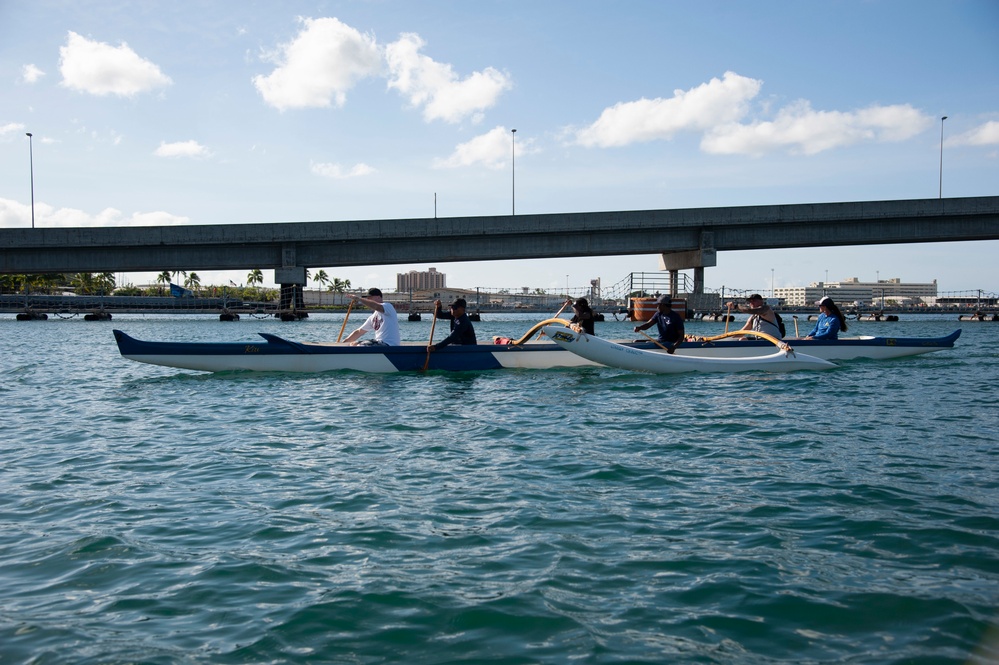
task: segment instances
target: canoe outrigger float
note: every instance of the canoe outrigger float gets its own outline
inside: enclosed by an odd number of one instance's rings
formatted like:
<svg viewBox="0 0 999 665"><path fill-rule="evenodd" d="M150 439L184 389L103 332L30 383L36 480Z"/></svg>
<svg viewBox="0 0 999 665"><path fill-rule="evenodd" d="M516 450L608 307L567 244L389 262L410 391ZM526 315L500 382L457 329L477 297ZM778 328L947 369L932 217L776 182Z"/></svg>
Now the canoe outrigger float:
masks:
<svg viewBox="0 0 999 665"><path fill-rule="evenodd" d="M795 351L826 360L850 360L862 358L881 360L916 355L953 348L962 331L958 329L947 335L940 337L887 337L871 336L841 337L835 340L788 338L781 341L791 345ZM676 353L684 356L722 358L746 357L763 353L776 342L763 339L751 339L741 336L749 331L735 331L714 337L688 338L678 349Z"/></svg>
<svg viewBox="0 0 999 665"><path fill-rule="evenodd" d="M299 372L320 372L342 370L384 373L424 370L474 371L510 368L535 369L592 366L599 363L567 351L547 337L537 341L532 338L546 326L568 330L568 321L556 318L539 322L520 339L503 344L482 344L474 346L448 346L428 356L425 343L411 343L398 346L350 346L339 344L298 342L261 332L262 341L238 342L163 342L138 340L119 330L113 330L122 357L135 361L169 367L210 372L247 371ZM919 354L951 348L960 333L959 329L950 335L939 338L897 338L867 337L835 340L790 340L796 353L829 360L842 360L862 357L880 359ZM771 341L706 338L683 342L674 356L707 359L757 357L774 353ZM650 351L654 354L666 354L653 341L623 342L624 347Z"/></svg>
<svg viewBox="0 0 999 665"><path fill-rule="evenodd" d="M546 335L564 349L598 364L624 369L660 374L671 374L691 372L729 373L747 371L785 372L807 370L822 370L837 367L832 362L797 352L790 345L765 334L751 333L774 344L772 352L761 355L742 357L695 357L637 348L613 342L570 329L561 329L548 326L543 329ZM740 335L753 331L743 331L739 333L728 333L724 336Z"/></svg>

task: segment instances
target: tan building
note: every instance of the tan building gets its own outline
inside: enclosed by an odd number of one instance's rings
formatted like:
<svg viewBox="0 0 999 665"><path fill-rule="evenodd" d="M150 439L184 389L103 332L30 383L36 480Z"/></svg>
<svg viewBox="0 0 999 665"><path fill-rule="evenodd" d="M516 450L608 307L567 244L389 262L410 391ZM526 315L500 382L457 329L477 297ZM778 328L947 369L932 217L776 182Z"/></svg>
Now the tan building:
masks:
<svg viewBox="0 0 999 665"><path fill-rule="evenodd" d="M446 288L446 273L438 272L436 268L432 267L423 272L413 270L406 273L398 273L396 291L400 293L434 290Z"/></svg>

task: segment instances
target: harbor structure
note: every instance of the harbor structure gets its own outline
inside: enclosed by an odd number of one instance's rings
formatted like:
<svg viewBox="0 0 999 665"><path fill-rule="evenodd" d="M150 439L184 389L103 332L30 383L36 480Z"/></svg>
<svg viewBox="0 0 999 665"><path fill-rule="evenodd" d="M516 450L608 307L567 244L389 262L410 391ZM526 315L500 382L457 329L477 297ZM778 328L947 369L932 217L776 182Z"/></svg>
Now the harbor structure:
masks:
<svg viewBox="0 0 999 665"><path fill-rule="evenodd" d="M907 283L898 278L879 279L873 282L864 282L855 277L850 277L838 282L813 282L805 287L780 287L774 289L774 297L780 300L782 305L791 307L812 305L823 296L828 296L841 304L857 303L861 305L883 306L885 301L890 300L897 304L934 304L938 296L938 287L936 279L928 283Z"/></svg>

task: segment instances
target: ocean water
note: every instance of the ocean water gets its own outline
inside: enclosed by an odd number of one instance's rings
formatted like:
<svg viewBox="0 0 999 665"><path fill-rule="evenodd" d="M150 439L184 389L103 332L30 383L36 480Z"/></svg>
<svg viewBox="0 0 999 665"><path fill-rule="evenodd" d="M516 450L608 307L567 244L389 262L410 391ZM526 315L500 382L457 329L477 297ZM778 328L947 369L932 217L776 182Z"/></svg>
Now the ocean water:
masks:
<svg viewBox="0 0 999 665"><path fill-rule="evenodd" d="M955 317L911 317L896 323L853 323L851 332L915 337L964 330L956 349L892 361L853 361L823 373L655 376L604 368L420 374L205 374L139 364L120 358L110 332L113 326L141 339L244 341L263 331L301 340L335 340L343 317L318 315L295 324L257 318L222 324L212 317L116 316L114 322L19 322L0 318L0 415L4 437L0 467L0 663L987 663L999 660L999 323L958 323ZM538 319L522 315L484 315L478 337L519 336ZM431 322L402 323L404 339L427 340ZM624 336L630 323L597 324L602 336ZM687 332L714 335L725 324L690 322Z"/></svg>

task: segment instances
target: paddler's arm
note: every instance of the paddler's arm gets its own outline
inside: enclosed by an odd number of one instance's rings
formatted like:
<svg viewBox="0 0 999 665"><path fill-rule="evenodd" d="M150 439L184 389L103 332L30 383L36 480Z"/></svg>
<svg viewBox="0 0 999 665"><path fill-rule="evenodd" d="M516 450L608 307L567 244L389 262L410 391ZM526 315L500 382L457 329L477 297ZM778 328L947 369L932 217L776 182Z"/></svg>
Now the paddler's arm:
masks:
<svg viewBox="0 0 999 665"><path fill-rule="evenodd" d="M656 323L656 318L658 315L658 311L647 323L640 325L634 327L634 332L639 332L645 330L649 328Z"/></svg>
<svg viewBox="0 0 999 665"><path fill-rule="evenodd" d="M372 299L351 294L349 296L354 302L360 302L370 309L383 313L385 311L382 304Z"/></svg>

